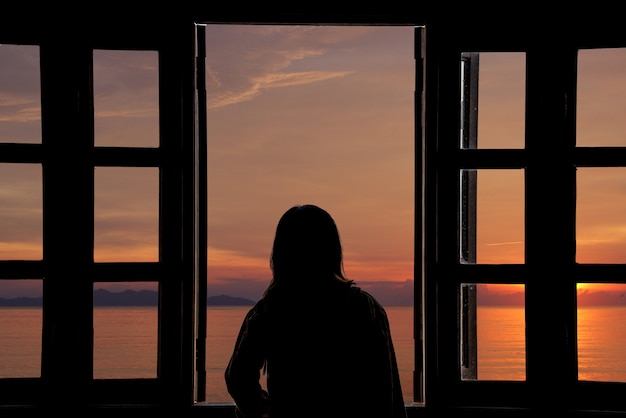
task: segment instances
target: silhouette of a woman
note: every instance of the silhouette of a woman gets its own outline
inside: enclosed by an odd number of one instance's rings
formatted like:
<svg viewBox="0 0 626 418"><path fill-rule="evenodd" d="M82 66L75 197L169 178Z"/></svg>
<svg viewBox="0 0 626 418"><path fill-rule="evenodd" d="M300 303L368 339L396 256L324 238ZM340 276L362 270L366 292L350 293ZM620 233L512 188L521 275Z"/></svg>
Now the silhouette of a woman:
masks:
<svg viewBox="0 0 626 418"><path fill-rule="evenodd" d="M329 213L315 205L298 205L287 210L278 222L270 262L273 277L263 296L245 316L230 360L225 372L225 379L228 390L235 402L237 417L305 418L310 417L346 417L393 418L406 416L397 364L386 312L373 296L361 289L344 275L342 247L337 227ZM263 389L260 379L262 369L267 375L267 390Z"/></svg>

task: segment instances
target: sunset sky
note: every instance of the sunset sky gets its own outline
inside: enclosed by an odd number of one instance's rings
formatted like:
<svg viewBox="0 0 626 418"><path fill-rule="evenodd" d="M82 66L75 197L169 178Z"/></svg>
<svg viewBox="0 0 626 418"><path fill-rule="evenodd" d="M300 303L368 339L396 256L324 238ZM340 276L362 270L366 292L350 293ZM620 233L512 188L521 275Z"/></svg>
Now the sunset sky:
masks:
<svg viewBox="0 0 626 418"><path fill-rule="evenodd" d="M209 293L257 297L270 280L269 257L276 223L284 211L294 204L314 203L328 210L337 222L343 242L346 274L360 284L390 297L412 291L414 226L414 93L415 85L414 36L412 27L322 27L211 25L207 26L208 183L209 217L208 225ZM158 99L157 56L155 52L94 51L95 145L158 146ZM158 172L150 169L114 169L96 168L96 261L149 261L157 258ZM626 263L626 168L578 169L577 253L579 262ZM597 50L579 53L578 138L579 146L626 146L624 111L626 107L626 52ZM522 148L524 144L524 53L487 53L480 56L479 124L478 143L483 148ZM484 263L520 263L524 261L523 210L524 187L523 170L478 172L478 261ZM41 259L41 166L0 164L0 259ZM0 142L41 142L38 54L37 47L1 45L0 50ZM41 291L24 289L6 281L0 283L0 298Z"/></svg>
<svg viewBox="0 0 626 418"><path fill-rule="evenodd" d="M359 282L395 281L402 285L413 278L414 128L413 102L415 81L415 63L413 57L413 28L334 27L208 26L207 31L207 56L209 163L209 284L221 285L234 279L245 281L262 279L265 285L270 278L269 257L276 223L283 212L294 204L313 203L325 208L335 218L343 241L346 274Z"/></svg>

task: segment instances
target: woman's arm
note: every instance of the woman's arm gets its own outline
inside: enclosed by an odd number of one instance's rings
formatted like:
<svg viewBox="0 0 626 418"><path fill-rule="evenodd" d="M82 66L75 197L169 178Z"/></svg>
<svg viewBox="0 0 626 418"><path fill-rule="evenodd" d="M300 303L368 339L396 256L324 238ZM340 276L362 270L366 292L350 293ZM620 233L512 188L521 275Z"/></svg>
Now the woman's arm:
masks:
<svg viewBox="0 0 626 418"><path fill-rule="evenodd" d="M262 319L254 307L249 312L242 323L232 355L225 371L225 378L227 389L237 405L237 417L248 418L267 416L269 409L269 396L262 388L260 382L260 371L265 361L265 353L263 341L264 333L262 323Z"/></svg>

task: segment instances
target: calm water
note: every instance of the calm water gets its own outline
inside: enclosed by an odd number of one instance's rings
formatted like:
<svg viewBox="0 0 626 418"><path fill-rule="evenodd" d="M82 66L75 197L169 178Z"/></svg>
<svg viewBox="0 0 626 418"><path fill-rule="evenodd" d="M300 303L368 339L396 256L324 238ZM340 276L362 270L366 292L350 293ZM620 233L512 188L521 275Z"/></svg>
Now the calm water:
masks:
<svg viewBox="0 0 626 418"><path fill-rule="evenodd" d="M155 308L95 308L94 313L94 377L99 379L116 378L156 377L157 312ZM579 376L580 380L613 381L626 382L626 360L623 355L626 345L626 308L609 307L579 308L578 328ZM478 311L478 378L482 380L525 380L525 353L523 308L480 307ZM41 308L0 308L0 377L38 377L40 372L41 332ZM242 320L248 307L210 307L207 312L207 402L232 402L224 386L223 373L234 344ZM406 401L412 402L413 350L413 309L404 307L387 307Z"/></svg>

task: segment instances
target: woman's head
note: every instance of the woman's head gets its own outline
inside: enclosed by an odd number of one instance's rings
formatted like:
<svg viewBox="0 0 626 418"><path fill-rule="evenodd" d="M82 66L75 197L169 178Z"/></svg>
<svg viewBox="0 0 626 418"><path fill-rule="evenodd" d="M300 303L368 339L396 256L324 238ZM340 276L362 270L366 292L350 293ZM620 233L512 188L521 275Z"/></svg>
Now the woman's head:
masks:
<svg viewBox="0 0 626 418"><path fill-rule="evenodd" d="M276 230L270 263L275 281L296 280L306 277L318 277L318 281L324 277L336 277L344 280L342 248L338 230L336 225L329 213L315 205L308 204L294 206L285 212L279 221Z"/></svg>

